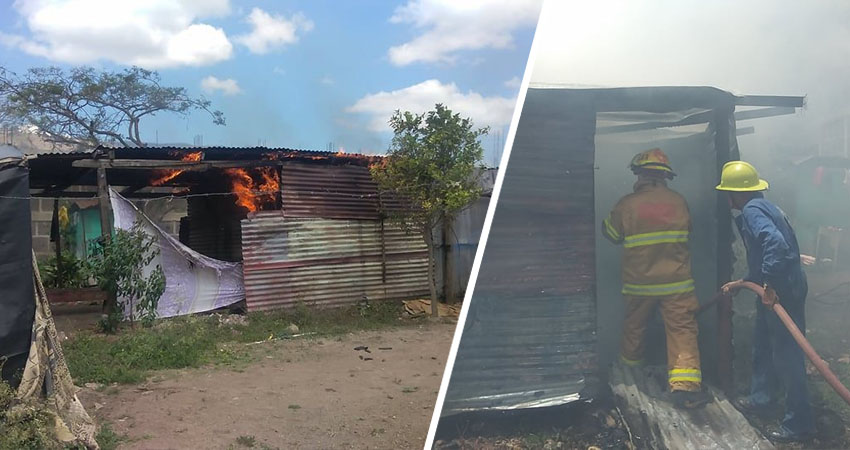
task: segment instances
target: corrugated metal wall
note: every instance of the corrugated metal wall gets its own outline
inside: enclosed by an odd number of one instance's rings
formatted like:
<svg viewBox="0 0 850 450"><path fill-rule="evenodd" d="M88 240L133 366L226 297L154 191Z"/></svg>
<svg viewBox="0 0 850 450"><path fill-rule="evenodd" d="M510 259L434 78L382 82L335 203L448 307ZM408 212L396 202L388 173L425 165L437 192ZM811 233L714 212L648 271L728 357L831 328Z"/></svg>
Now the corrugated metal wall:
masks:
<svg viewBox="0 0 850 450"><path fill-rule="evenodd" d="M595 347L596 343L594 217L593 191L595 110L589 98L581 96L553 105L548 94L529 89L493 222L443 409L443 415L471 409L503 409L560 404L578 399L596 370Z"/></svg>
<svg viewBox="0 0 850 450"><path fill-rule="evenodd" d="M283 166L281 183L283 212L286 217L319 217L333 219L379 219L379 206L376 183L372 179L367 167L353 165L335 166L299 163L288 163Z"/></svg>
<svg viewBox="0 0 850 450"><path fill-rule="evenodd" d="M407 234L395 227L386 224L382 233L382 222L372 220L294 219L285 217L278 211L267 211L242 221L243 265L248 309L252 311L297 306L300 302L306 305L329 307L355 304L365 295L370 301L422 297L428 295L426 246L420 236Z"/></svg>

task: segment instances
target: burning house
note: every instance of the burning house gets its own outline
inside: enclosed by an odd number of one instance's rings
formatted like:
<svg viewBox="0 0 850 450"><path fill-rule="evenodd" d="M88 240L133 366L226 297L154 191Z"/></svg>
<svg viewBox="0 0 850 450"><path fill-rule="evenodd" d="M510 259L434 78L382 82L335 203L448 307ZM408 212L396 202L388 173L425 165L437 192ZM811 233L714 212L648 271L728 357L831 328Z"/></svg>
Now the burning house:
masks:
<svg viewBox="0 0 850 450"><path fill-rule="evenodd" d="M409 234L384 220L383 210L401 207L397 201L380 196L368 168L381 157L353 154L258 147L252 148L205 147L201 148L158 147L133 149L100 147L90 153L50 154L30 159L31 188L35 196L99 197L104 216L109 218L108 188L128 199L169 202L176 198L186 200L188 214L179 223L179 241L195 252L222 262L242 263L247 310L262 310L302 304L324 306L352 305L364 298L371 300L404 299L428 296L427 249L421 236ZM89 188L74 190L75 185Z"/></svg>

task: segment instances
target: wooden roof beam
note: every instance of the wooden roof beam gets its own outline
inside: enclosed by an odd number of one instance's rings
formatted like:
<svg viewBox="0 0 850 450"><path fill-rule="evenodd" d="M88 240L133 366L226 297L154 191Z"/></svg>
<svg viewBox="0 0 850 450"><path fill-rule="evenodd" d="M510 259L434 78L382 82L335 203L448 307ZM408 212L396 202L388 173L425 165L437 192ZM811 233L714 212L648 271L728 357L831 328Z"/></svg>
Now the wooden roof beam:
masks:
<svg viewBox="0 0 850 450"><path fill-rule="evenodd" d="M220 161L202 161L198 162L192 161L165 160L131 159L119 159L115 160L99 159L81 159L72 162L72 167L83 168L101 168L112 169L167 170L204 171L213 168L233 168L277 166L282 165L282 161L276 160L228 161L224 160Z"/></svg>

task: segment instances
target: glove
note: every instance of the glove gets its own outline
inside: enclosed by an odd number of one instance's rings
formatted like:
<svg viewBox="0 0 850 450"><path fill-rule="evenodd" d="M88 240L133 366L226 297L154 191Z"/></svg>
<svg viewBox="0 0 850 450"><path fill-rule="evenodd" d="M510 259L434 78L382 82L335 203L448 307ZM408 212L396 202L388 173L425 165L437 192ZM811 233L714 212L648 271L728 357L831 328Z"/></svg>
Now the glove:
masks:
<svg viewBox="0 0 850 450"><path fill-rule="evenodd" d="M777 303L779 299L775 291L772 287L767 284L764 285L765 293L761 300L764 305L770 307Z"/></svg>

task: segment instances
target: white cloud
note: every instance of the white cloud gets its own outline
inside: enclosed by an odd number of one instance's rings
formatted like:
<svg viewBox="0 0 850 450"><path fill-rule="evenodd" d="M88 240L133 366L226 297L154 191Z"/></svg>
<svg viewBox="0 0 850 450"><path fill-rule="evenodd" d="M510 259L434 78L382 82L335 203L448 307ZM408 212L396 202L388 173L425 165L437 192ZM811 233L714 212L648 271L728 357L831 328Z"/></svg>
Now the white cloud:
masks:
<svg viewBox="0 0 850 450"><path fill-rule="evenodd" d="M54 61L76 64L90 63L103 60L149 68L208 65L231 58L232 46L223 29L199 22L200 19L227 15L230 10L229 0L183 0L179 1L157 0L17 0L13 5L29 32L30 36L4 35L0 40L6 45Z"/></svg>
<svg viewBox="0 0 850 450"><path fill-rule="evenodd" d="M212 76L208 76L201 81L201 86L204 91L211 92L220 91L225 95L234 95L240 93L241 89L236 80L230 78L226 79L222 79Z"/></svg>
<svg viewBox="0 0 850 450"><path fill-rule="evenodd" d="M456 58L456 52L464 50L478 50L487 48L504 49L513 46L513 33L520 28L536 26L542 0L409 0L407 4L397 9L389 21L394 23L409 24L424 31L419 36L408 42L389 49L389 56L392 63L401 66L417 62L453 62Z"/></svg>
<svg viewBox="0 0 850 450"><path fill-rule="evenodd" d="M327 85L331 85L335 84L335 80L331 77L326 75L319 80L321 84Z"/></svg>
<svg viewBox="0 0 850 450"><path fill-rule="evenodd" d="M273 73L274 73L281 76L286 75L286 71L283 67L279 66L275 66L273 69Z"/></svg>
<svg viewBox="0 0 850 450"><path fill-rule="evenodd" d="M504 82L504 84L507 87L513 89L519 89L523 80L520 77L516 76Z"/></svg>
<svg viewBox="0 0 850 450"><path fill-rule="evenodd" d="M296 13L289 19L281 15L272 15L258 8L254 8L245 20L254 27L250 33L238 36L234 39L254 53L264 54L274 49L295 43L299 40L298 32L307 32L313 29L314 24L301 13Z"/></svg>
<svg viewBox="0 0 850 450"><path fill-rule="evenodd" d="M433 109L436 103L440 103L463 116L471 118L477 127L489 126L494 127L503 127L511 121L516 99L497 96L487 97L472 91L464 93L453 83L443 84L438 80L432 79L409 87L398 90L367 95L345 110L349 112L366 114L370 116L369 129L380 132L389 130L388 120L396 110L424 113Z"/></svg>

